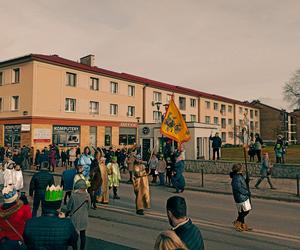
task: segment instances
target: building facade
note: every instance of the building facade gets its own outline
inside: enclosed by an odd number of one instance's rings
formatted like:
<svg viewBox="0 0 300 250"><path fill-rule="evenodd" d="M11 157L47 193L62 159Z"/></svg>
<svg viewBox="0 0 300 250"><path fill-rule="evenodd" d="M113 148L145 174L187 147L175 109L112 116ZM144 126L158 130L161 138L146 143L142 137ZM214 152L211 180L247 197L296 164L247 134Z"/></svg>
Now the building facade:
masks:
<svg viewBox="0 0 300 250"><path fill-rule="evenodd" d="M160 123L168 105L170 99L174 98L175 102L191 128L199 129L193 134L201 134L194 148L193 158L201 156L197 151L197 147L213 133L218 131L222 137L224 143L235 144L240 144L238 138L240 120L245 120L254 131L259 132L259 110L247 103L186 88L156 81L124 73L119 73L99 68L94 65L94 55L88 55L77 62L62 58L56 55L48 55L31 54L26 56L0 62L0 145L6 145L17 147L24 145L28 145L39 148L55 143L62 147L84 146L88 145L97 146L118 146L140 144L144 143L139 138L140 133L138 128L145 124L156 124L153 128Z"/></svg>

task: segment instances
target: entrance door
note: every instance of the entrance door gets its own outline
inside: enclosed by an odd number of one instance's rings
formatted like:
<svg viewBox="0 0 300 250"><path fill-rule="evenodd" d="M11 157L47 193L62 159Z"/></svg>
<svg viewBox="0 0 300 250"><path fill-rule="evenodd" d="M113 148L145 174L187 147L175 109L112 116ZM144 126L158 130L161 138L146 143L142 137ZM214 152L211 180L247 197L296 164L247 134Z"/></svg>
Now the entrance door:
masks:
<svg viewBox="0 0 300 250"><path fill-rule="evenodd" d="M144 161L148 161L150 157L151 149L151 140L149 139L142 139L142 157Z"/></svg>

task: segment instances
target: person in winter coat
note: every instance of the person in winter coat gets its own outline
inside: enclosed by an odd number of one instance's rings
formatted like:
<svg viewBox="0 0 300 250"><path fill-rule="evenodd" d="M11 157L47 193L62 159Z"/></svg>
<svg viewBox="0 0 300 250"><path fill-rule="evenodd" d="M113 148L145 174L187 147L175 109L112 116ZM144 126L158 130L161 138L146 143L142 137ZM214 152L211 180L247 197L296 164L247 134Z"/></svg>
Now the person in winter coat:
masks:
<svg viewBox="0 0 300 250"><path fill-rule="evenodd" d="M246 181L242 173L242 168L243 168L241 164L234 164L232 168L232 173L231 171L230 176L232 179L231 184L233 193L234 201L236 202L236 206L238 211L238 216L236 220L232 222L234 226L237 231L246 231L251 230L245 222L245 218L249 213L251 209L250 198L250 192L247 186Z"/></svg>
<svg viewBox="0 0 300 250"><path fill-rule="evenodd" d="M67 214L70 214L71 219L75 228L78 233L79 231L80 239L80 250L84 250L85 248L86 236L86 232L88 224L88 212L90 205L90 197L88 193L87 194L87 189L86 182L81 179L76 182L74 186L74 190L72 193L70 200L68 201L67 208Z"/></svg>
<svg viewBox="0 0 300 250"><path fill-rule="evenodd" d="M33 217L37 216L37 213L40 203L44 201L45 197L45 193L47 186L52 186L50 185L54 184L54 180L53 175L48 172L48 164L44 162L41 167L41 170L33 175L30 182L29 192L29 196L34 198L33 199L33 204L32 215Z"/></svg>
<svg viewBox="0 0 300 250"><path fill-rule="evenodd" d="M258 189L259 189L259 186L263 179L267 178L267 180L269 184L271 189L276 189L273 185L271 181L272 164L271 164L269 160L269 156L268 153L264 153L262 163L261 161L260 171L260 175L261 175L259 179L258 178L256 185L255 183L255 188Z"/></svg>
<svg viewBox="0 0 300 250"><path fill-rule="evenodd" d="M90 169L93 158L91 155L91 151L89 147L85 147L84 150L83 154L81 155L79 160L79 164L83 166L83 174L85 177L85 178L89 179Z"/></svg>
<svg viewBox="0 0 300 250"><path fill-rule="evenodd" d="M263 145L263 141L259 134L257 132L255 135L255 150L257 157L258 162L260 163L261 161L261 152Z"/></svg>
<svg viewBox="0 0 300 250"><path fill-rule="evenodd" d="M62 167L66 167L67 169L67 153L63 150L62 149L61 154Z"/></svg>
<svg viewBox="0 0 300 250"><path fill-rule="evenodd" d="M183 192L185 187L185 179L183 175L184 169L184 161L182 160L182 156L180 151L176 152L176 157L177 155L175 166L174 166L172 179L171 179L173 187L176 189L176 193Z"/></svg>
<svg viewBox="0 0 300 250"><path fill-rule="evenodd" d="M159 181L160 181L159 185L162 186L166 185L165 184L165 174L167 165L165 159L164 161L164 156L161 154L159 158L157 166L157 170L159 177Z"/></svg>
<svg viewBox="0 0 300 250"><path fill-rule="evenodd" d="M94 158L92 161L90 171L90 181L91 185L88 189L88 193L89 192L92 204L92 208L95 209L97 208L96 203L97 194L98 192L101 193L102 178L101 174L100 165L101 157L101 153L97 150L96 149Z"/></svg>
<svg viewBox="0 0 300 250"><path fill-rule="evenodd" d="M65 191L64 201L64 205L68 204L67 203L67 198L70 198L72 190L73 190L74 184L74 179L77 172L76 168L72 167L73 168L68 169L63 172L61 182L61 186L63 186L63 190Z"/></svg>
<svg viewBox="0 0 300 250"><path fill-rule="evenodd" d="M54 172L54 170L57 165L56 149L55 146L51 146L53 147L51 148L49 156L50 166L53 169L50 171Z"/></svg>
<svg viewBox="0 0 300 250"><path fill-rule="evenodd" d="M120 198L117 193L119 185L119 183L121 179L121 177L118 164L117 162L117 158L118 157L114 156L111 158L111 162L107 165L108 178L109 182L109 187L110 189L113 188L113 199L120 199Z"/></svg>
<svg viewBox="0 0 300 250"><path fill-rule="evenodd" d="M12 161L12 155L10 152L6 154L5 159L3 175L4 179L4 187L8 186L9 185L13 185L15 180L14 179L14 169L15 165L16 165L14 161Z"/></svg>
<svg viewBox="0 0 300 250"><path fill-rule="evenodd" d="M20 165L15 165L14 169L13 178L14 181L13 182L15 189L19 192L22 188L23 190L23 176L22 171Z"/></svg>
<svg viewBox="0 0 300 250"><path fill-rule="evenodd" d="M22 242L23 238L22 236L24 231L26 221L31 218L31 210L29 205L27 203L26 205L19 199L17 191L11 186L3 188L2 193L4 198L4 202L0 208L0 249L2 247L5 249L19 249L20 245L22 246Z"/></svg>
<svg viewBox="0 0 300 250"><path fill-rule="evenodd" d="M215 160L215 156L217 153L217 160L221 159L220 158L220 149L222 144L222 140L219 136L219 133L216 133L215 136L210 135L209 139L212 141L213 155L213 160Z"/></svg>

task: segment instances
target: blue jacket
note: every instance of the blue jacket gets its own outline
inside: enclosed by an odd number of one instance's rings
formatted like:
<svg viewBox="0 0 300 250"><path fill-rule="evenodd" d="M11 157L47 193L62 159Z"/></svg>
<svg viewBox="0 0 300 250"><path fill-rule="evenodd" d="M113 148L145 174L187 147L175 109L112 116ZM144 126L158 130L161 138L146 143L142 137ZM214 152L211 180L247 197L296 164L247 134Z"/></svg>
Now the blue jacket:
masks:
<svg viewBox="0 0 300 250"><path fill-rule="evenodd" d="M65 170L62 175L61 185L63 186L64 191L69 191L73 190L73 186L74 178L76 174L76 169L74 168L66 170Z"/></svg>
<svg viewBox="0 0 300 250"><path fill-rule="evenodd" d="M234 199L236 203L241 203L245 201L250 198L250 193L247 187L246 181L242 174L240 173L235 173L231 172L230 175L230 176L232 179L231 183Z"/></svg>
<svg viewBox="0 0 300 250"><path fill-rule="evenodd" d="M221 138L218 136L213 136L215 137L210 136L209 138L212 142L212 148L221 148L222 142Z"/></svg>

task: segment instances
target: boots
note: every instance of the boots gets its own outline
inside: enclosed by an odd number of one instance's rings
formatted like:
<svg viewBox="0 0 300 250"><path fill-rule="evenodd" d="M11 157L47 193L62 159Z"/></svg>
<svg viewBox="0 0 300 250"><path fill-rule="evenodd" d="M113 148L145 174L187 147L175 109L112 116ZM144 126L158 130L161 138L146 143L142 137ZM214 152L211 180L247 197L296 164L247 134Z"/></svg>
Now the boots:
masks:
<svg viewBox="0 0 300 250"><path fill-rule="evenodd" d="M242 223L236 220L232 222L234 223L233 224L235 228L235 230L240 232L243 231L242 224Z"/></svg>
<svg viewBox="0 0 300 250"><path fill-rule="evenodd" d="M117 187L113 187L113 192L114 194L113 199L120 199L120 198L117 194Z"/></svg>
<svg viewBox="0 0 300 250"><path fill-rule="evenodd" d="M244 231L252 231L252 227L251 229L247 224L243 223L242 222L241 227L243 230Z"/></svg>

